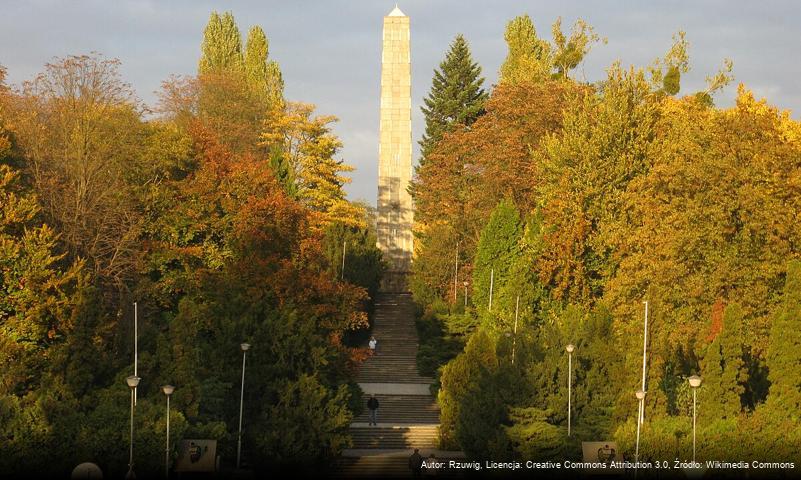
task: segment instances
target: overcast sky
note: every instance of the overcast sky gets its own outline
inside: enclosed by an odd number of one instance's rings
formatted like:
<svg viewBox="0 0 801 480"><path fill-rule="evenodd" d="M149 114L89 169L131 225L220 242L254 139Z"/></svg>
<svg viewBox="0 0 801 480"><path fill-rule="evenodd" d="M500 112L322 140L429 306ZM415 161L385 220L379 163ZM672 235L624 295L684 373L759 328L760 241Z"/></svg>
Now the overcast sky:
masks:
<svg viewBox="0 0 801 480"><path fill-rule="evenodd" d="M232 10L243 34L252 24L262 25L270 42L270 55L282 66L287 99L315 103L320 113L339 116L335 130L345 144L341 156L357 168L348 189L351 198L376 202L380 57L382 17L394 8L394 0L263 0L218 2L198 0L3 0L0 10L0 63L8 69L10 83L31 79L51 58L94 51L122 60L122 74L145 102L152 105L161 82L172 74L195 74L203 29L212 10ZM550 24L560 15L568 28L579 16L589 22L609 43L595 47L576 74L592 82L603 77L605 68L617 58L627 64L645 65L668 49L673 32L685 29L690 45L692 71L682 80L682 93L702 88L704 76L716 72L724 57L733 59L735 77L771 103L790 110L796 120L801 112L801 7L798 1L615 1L405 0L398 5L412 19L413 135L415 146L424 128L419 107L429 88L432 74L457 32L466 35L476 61L482 66L488 87L495 83L506 49L502 34L506 21L524 12L530 14L540 35L550 39ZM734 84L716 98L718 105L730 105L737 88Z"/></svg>

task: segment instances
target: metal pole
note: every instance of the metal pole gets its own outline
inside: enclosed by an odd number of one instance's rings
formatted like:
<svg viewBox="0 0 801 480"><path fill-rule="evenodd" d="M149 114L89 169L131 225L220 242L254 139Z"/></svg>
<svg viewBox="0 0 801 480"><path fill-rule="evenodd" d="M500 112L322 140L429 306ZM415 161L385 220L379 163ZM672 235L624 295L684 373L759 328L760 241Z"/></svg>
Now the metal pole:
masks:
<svg viewBox="0 0 801 480"><path fill-rule="evenodd" d="M494 269L492 269L491 272L491 276L490 291L488 309L489 310L491 311L494 281Z"/></svg>
<svg viewBox="0 0 801 480"><path fill-rule="evenodd" d="M644 300L645 308L644 330L643 353L642 380L642 391L646 391L646 363L647 345L648 323L648 302ZM637 423L642 423L644 420L644 403L643 401L640 410L640 416Z"/></svg>
<svg viewBox="0 0 801 480"><path fill-rule="evenodd" d="M693 388L693 467L695 467L696 455L696 392L697 388Z"/></svg>
<svg viewBox="0 0 801 480"><path fill-rule="evenodd" d="M170 397L171 396L167 395L167 414L166 421L167 419L166 434L166 443L165 466L165 478L169 478L169 473L170 439Z"/></svg>
<svg viewBox="0 0 801 480"><path fill-rule="evenodd" d="M242 383L241 388L240 402L239 423L238 437L237 452L237 461L236 465L238 470L240 468L241 452L242 423L243 411L244 388L245 374L246 351L243 351Z"/></svg>
<svg viewBox="0 0 801 480"><path fill-rule="evenodd" d="M346 240L343 240L343 247L342 262L341 275L341 279L344 280L345 259L346 253Z"/></svg>
<svg viewBox="0 0 801 480"><path fill-rule="evenodd" d="M637 473L639 465L638 466L639 460L639 451L640 433L641 424L638 420L637 425L636 441L635 458L635 478ZM643 399L639 399L640 408L640 412L642 409Z"/></svg>
<svg viewBox="0 0 801 480"><path fill-rule="evenodd" d="M571 437L571 415L572 409L571 410L572 387L572 353L569 353L568 383L568 436Z"/></svg>
<svg viewBox="0 0 801 480"><path fill-rule="evenodd" d="M512 347L512 364L513 366L515 361L516 343L516 335L518 323L519 301L519 296L518 294L516 301L515 319L514 324L513 349Z"/></svg>
<svg viewBox="0 0 801 480"><path fill-rule="evenodd" d="M130 427L130 443L129 466L129 475L133 470L133 446L134 432L134 417L135 395L135 388L131 390L131 404Z"/></svg>
<svg viewBox="0 0 801 480"><path fill-rule="evenodd" d="M137 302L134 302L134 351L134 376L138 376L138 309ZM135 406L137 402L137 390L135 386L133 389L133 400Z"/></svg>
<svg viewBox="0 0 801 480"><path fill-rule="evenodd" d="M464 289L465 293L464 294L464 305L466 309L468 305L468 289L467 284L465 284Z"/></svg>

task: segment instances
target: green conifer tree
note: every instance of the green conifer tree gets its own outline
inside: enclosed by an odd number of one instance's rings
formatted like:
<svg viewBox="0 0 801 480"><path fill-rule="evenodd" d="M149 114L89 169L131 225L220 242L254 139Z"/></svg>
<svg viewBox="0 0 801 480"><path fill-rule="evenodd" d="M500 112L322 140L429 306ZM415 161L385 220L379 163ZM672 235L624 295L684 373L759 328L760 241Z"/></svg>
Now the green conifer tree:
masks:
<svg viewBox="0 0 801 480"><path fill-rule="evenodd" d="M768 398L768 403L774 410L791 415L798 419L801 415L801 366L801 261L795 260L788 263L784 292L783 302L771 327L767 358L768 378L771 383Z"/></svg>
<svg viewBox="0 0 801 480"><path fill-rule="evenodd" d="M743 315L741 307L736 304L732 304L725 308L722 330L708 347L704 357L701 362L703 384L700 391L700 413L707 418L736 418L741 412L741 397L745 390L744 385L747 379L747 369L743 359L744 351L744 344L742 334L742 319Z"/></svg>
<svg viewBox="0 0 801 480"><path fill-rule="evenodd" d="M199 73L202 74L241 71L243 66L241 35L231 12L226 12L221 15L214 10L204 31L201 58L199 62Z"/></svg>
<svg viewBox="0 0 801 480"><path fill-rule="evenodd" d="M511 200L505 199L500 202L493 212L488 222L482 231L478 244L473 274L474 296L474 303L480 311L487 312L489 305L489 296L491 279L493 284L493 311L502 308L506 310L514 309L514 300L505 285L511 281L511 275L516 259L520 254L520 241L523 234L523 227L519 213L515 205ZM508 293L502 296L503 291Z"/></svg>
<svg viewBox="0 0 801 480"><path fill-rule="evenodd" d="M535 28L531 19L528 15L522 15L511 20L507 24L504 36L508 47L508 54L501 67L500 78L500 83L513 84L529 81L540 81L550 77L553 66L551 58L551 45L545 40L541 39L537 36Z"/></svg>
<svg viewBox="0 0 801 480"><path fill-rule="evenodd" d="M424 163L429 153L443 135L456 125L470 126L481 114L488 95L482 87L484 79L481 75L481 68L472 58L468 43L460 33L451 44L445 58L434 72L431 89L421 109L424 114L426 125L425 133L419 143L421 147L421 157L420 164Z"/></svg>

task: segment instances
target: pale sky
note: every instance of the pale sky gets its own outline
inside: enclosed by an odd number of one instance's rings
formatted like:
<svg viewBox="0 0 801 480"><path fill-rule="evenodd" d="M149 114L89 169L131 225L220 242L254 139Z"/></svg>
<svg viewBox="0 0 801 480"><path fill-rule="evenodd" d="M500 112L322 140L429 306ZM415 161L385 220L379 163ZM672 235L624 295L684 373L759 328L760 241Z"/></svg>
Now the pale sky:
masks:
<svg viewBox="0 0 801 480"><path fill-rule="evenodd" d="M270 42L270 55L282 66L287 99L317 104L319 113L339 116L335 131L345 144L340 156L357 168L347 189L351 198L376 202L380 57L382 17L394 8L394 0L247 0L233 1L181 0L3 0L0 9L0 63L7 68L12 85L33 77L52 58L95 51L122 60L122 74L144 102L153 105L161 82L173 74L195 74L203 29L212 10L232 11L243 34L254 24L262 25ZM412 64L413 134L414 146L424 130L420 106L429 89L432 75L456 33L463 33L470 44L474 58L482 67L487 87L496 82L498 69L507 51L502 37L505 23L518 14L529 13L540 35L550 40L550 25L560 15L566 28L580 17L589 22L609 43L596 46L575 74L591 82L602 78L606 67L618 58L625 65L646 65L669 49L673 32L685 30L690 43L691 71L682 82L683 94L702 88L704 77L717 71L724 57L733 58L736 81L715 99L719 105L729 106L740 81L781 109L790 109L794 118L801 118L801 3L794 1L587 1L563 0L559 2L507 0L404 0L398 5L411 19Z"/></svg>

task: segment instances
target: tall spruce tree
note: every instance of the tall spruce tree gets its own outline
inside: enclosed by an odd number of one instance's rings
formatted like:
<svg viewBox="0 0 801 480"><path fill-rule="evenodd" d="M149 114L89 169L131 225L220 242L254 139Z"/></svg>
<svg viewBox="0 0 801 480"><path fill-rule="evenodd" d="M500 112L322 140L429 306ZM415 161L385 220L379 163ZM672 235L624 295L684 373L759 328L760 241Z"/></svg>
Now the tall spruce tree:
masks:
<svg viewBox="0 0 801 480"><path fill-rule="evenodd" d="M199 73L202 74L241 71L243 66L243 58L240 32L231 12L226 12L221 15L214 10L210 16L209 21L204 31L201 58L199 62Z"/></svg>
<svg viewBox="0 0 801 480"><path fill-rule="evenodd" d="M783 302L778 313L771 327L767 358L768 378L771 382L768 399L768 403L773 409L794 416L797 420L801 415L801 357L801 261L795 260L788 264Z"/></svg>
<svg viewBox="0 0 801 480"><path fill-rule="evenodd" d="M731 304L724 310L723 328L708 347L704 357L701 362L702 374L704 380L700 391L701 413L703 417L712 419L721 418L735 419L741 412L741 397L745 390L744 385L747 379L747 369L743 359L745 346L742 335L742 319L743 315L741 307L736 304Z"/></svg>
<svg viewBox="0 0 801 480"><path fill-rule="evenodd" d="M481 68L472 58L468 43L460 33L451 44L445 58L434 72L431 89L421 109L425 116L426 130L420 142L421 150L421 164L425 162L428 155L442 136L456 125L471 125L481 114L488 95L482 87L484 79L481 75Z"/></svg>

